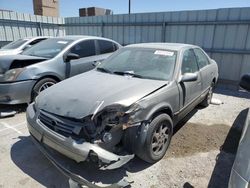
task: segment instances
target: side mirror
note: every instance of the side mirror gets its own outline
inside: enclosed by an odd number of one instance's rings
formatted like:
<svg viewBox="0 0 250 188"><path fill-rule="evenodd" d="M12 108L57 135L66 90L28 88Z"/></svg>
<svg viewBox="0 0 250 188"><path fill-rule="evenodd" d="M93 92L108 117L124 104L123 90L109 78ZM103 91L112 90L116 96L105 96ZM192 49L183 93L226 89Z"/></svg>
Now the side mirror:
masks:
<svg viewBox="0 0 250 188"><path fill-rule="evenodd" d="M72 60L79 59L80 58L79 55L78 55L74 53L68 53L64 58L65 63L66 62L70 62Z"/></svg>
<svg viewBox="0 0 250 188"><path fill-rule="evenodd" d="M196 81L198 78L198 74L196 73L184 73L186 74L182 75L181 81L184 82L189 82Z"/></svg>
<svg viewBox="0 0 250 188"><path fill-rule="evenodd" d="M240 86L241 87L246 90L250 92L250 74L246 74L244 75L243 75L241 79L239 84Z"/></svg>

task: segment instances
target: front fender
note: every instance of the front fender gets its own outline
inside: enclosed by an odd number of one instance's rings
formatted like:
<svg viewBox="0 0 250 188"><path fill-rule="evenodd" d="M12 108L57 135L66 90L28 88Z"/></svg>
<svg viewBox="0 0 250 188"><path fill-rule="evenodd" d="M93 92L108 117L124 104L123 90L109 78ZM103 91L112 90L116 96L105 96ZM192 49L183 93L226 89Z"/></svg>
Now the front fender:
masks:
<svg viewBox="0 0 250 188"><path fill-rule="evenodd" d="M162 111L167 111L169 116L172 117L173 117L173 110L170 104L165 102L163 103L161 103L156 105L148 111L147 115L145 116L145 120L149 121L150 120L151 120L153 116L157 113L161 112Z"/></svg>
<svg viewBox="0 0 250 188"><path fill-rule="evenodd" d="M58 78L59 80L63 80L64 78L62 76L55 72L49 71L44 71L36 67L31 67L33 68L27 68L17 77L16 81L29 80L37 80L43 77L53 76L54 77Z"/></svg>

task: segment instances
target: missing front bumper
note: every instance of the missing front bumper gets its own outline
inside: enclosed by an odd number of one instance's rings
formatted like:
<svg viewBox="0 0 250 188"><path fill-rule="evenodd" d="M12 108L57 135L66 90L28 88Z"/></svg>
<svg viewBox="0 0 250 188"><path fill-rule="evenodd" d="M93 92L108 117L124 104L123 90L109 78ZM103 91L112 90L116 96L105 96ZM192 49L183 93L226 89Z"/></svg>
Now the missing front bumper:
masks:
<svg viewBox="0 0 250 188"><path fill-rule="evenodd" d="M103 186L97 185L92 182L90 182L84 178L82 176L71 171L57 160L53 157L43 144L38 141L32 136L31 135L32 140L37 147L45 156L50 162L66 176L70 179L70 180L72 184L72 180L75 187L75 185L79 185L80 188L82 184L83 185L86 186L90 188L98 188L102 187L109 188L123 188L128 186L132 183L130 182L129 182L124 179L123 179L118 182L107 186Z"/></svg>

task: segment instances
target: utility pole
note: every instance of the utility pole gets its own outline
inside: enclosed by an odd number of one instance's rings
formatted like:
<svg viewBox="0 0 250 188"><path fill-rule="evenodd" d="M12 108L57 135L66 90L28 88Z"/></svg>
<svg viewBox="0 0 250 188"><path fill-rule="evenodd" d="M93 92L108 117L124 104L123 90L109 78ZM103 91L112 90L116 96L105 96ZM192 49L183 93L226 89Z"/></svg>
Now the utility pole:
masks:
<svg viewBox="0 0 250 188"><path fill-rule="evenodd" d="M129 15L131 12L131 0L129 0Z"/></svg>

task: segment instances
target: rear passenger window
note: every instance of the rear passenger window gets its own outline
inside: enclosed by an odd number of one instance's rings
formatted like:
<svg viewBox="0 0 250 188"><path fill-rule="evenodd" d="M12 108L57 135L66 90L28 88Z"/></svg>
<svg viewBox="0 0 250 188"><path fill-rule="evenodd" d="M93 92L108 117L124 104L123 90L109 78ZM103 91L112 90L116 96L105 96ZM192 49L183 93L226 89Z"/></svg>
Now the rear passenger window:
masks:
<svg viewBox="0 0 250 188"><path fill-rule="evenodd" d="M207 57L200 49L196 48L195 50L194 48L194 52L197 59L198 65L200 69L204 67L209 64L208 58Z"/></svg>
<svg viewBox="0 0 250 188"><path fill-rule="evenodd" d="M195 56L193 50L186 50L183 55L182 65L181 72L182 70L182 74L189 73L194 73L198 71L198 67Z"/></svg>
<svg viewBox="0 0 250 188"><path fill-rule="evenodd" d="M32 41L32 42L29 43L30 46L31 44L31 46L36 44L43 40L47 39L45 38L40 38L42 39L37 39Z"/></svg>
<svg viewBox="0 0 250 188"><path fill-rule="evenodd" d="M70 53L74 53L78 55L79 55L80 58L96 55L95 43L94 40L86 40L88 41L83 41L79 43L74 45L70 50Z"/></svg>
<svg viewBox="0 0 250 188"><path fill-rule="evenodd" d="M100 54L110 53L113 52L117 50L117 48L116 44L113 43L113 42L102 40L98 40L99 47L100 51Z"/></svg>

